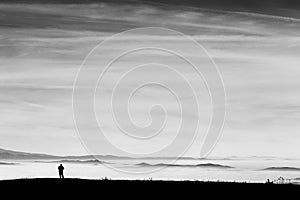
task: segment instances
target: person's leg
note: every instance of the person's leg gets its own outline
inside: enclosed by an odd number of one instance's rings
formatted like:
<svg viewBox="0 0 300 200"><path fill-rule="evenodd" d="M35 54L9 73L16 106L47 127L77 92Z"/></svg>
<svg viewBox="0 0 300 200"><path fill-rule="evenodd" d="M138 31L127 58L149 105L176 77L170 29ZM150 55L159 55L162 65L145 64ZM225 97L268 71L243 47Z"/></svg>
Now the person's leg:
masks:
<svg viewBox="0 0 300 200"><path fill-rule="evenodd" d="M64 179L64 175L62 173L62 179Z"/></svg>

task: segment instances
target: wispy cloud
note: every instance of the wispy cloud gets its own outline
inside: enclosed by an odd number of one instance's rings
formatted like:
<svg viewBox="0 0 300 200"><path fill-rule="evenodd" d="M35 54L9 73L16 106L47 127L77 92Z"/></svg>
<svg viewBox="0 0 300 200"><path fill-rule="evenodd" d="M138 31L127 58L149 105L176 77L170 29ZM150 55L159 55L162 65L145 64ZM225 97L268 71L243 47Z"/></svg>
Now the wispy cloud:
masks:
<svg viewBox="0 0 300 200"><path fill-rule="evenodd" d="M223 138L220 142L224 149L214 152L222 154L231 153L242 144L246 151L239 149L237 153L249 153L254 145L250 142L258 140L262 134L274 133L269 138L282 140L282 144L289 145L285 140L286 134L298 138L294 133L297 129L300 116L299 91L300 84L298 76L299 72L300 28L298 19L234 12L215 12L208 10L179 10L175 8L166 10L153 6L118 6L110 4L92 5L49 5L45 6L35 5L25 6L0 4L0 59L0 118L1 124L0 145L8 148L53 153L83 153L80 143L76 138L72 116L72 110L71 103L73 82L79 66L86 55L93 47L110 35L132 28L148 26L161 26L174 29L190 35L196 40L205 46L216 61L223 76L228 98L227 121ZM149 96L139 96L137 100L136 114L137 118L145 117L143 105L155 100L157 90L145 92ZM159 38L163 41L180 45L182 41L177 38ZM282 148L271 153L283 155L289 154L291 150ZM176 106L170 105L170 115L176 122L178 115L174 111ZM123 68L119 66L110 71L112 77L119 74ZM247 135L249 142L236 136L243 133ZM180 88L180 83L166 77L166 81L172 82ZM18 137L25 138L27 143L15 142ZM199 149L195 146L190 153L196 156ZM119 45L128 45L128 41L123 40ZM189 52L191 56L198 56L193 52ZM37 141L43 145L32 145ZM131 85L124 85L124 91ZM107 129L115 130L106 124ZM171 125L167 132L173 131ZM124 64L134 64L136 62L129 62ZM193 74L189 72L192 81ZM187 102L190 96L185 96ZM61 141L67 142L67 147ZM271 142L265 144L272 146ZM145 75L140 74L140 79Z"/></svg>

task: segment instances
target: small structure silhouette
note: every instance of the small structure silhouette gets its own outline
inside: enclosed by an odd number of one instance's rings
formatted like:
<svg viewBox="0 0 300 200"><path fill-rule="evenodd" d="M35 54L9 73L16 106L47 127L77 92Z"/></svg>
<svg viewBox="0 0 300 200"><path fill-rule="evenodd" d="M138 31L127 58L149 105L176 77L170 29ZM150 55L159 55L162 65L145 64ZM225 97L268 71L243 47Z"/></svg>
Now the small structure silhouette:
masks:
<svg viewBox="0 0 300 200"><path fill-rule="evenodd" d="M273 181L270 181L270 179L267 179L266 184L273 184Z"/></svg>
<svg viewBox="0 0 300 200"><path fill-rule="evenodd" d="M59 174L60 179L64 179L64 173L63 175L64 168L62 164L60 164L58 168Z"/></svg>

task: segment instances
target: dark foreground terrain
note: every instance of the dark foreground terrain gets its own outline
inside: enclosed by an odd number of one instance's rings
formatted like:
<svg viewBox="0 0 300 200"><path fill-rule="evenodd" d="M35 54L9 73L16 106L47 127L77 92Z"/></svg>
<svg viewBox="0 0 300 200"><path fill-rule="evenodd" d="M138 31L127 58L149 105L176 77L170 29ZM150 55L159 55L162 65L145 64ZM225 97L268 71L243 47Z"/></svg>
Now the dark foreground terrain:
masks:
<svg viewBox="0 0 300 200"><path fill-rule="evenodd" d="M25 198L37 197L40 199L56 198L60 199L64 197L68 199L73 198L82 198L86 199L90 198L97 199L116 198L114 197L144 199L153 198L157 199L164 198L170 199L175 197L204 199L205 198L235 198L243 199L251 197L260 199L263 198L279 197L290 198L298 198L300 193L300 185L284 184L286 185L268 184L246 183L212 182L188 181L158 181L118 180L96 180L74 179L65 179L63 180L47 178L41 179L24 179L0 181L0 194L11 197L18 196Z"/></svg>

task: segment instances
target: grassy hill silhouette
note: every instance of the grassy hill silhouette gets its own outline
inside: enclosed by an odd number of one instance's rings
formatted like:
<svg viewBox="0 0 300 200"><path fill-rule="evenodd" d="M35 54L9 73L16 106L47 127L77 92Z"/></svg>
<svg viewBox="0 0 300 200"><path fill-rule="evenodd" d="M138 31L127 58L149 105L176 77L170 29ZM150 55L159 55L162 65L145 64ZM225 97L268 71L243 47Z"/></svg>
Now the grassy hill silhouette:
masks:
<svg viewBox="0 0 300 200"><path fill-rule="evenodd" d="M268 197L269 198L283 196L287 198L299 193L300 185L285 184L283 185L272 184L254 183L214 182L188 181L178 181L130 180L106 180L66 179L62 180L51 178L40 178L38 179L21 179L0 181L1 194L5 196L5 193L12 194L16 193L23 197L27 195L32 198L35 197L54 196L60 199L64 197L68 199L82 197L86 198L99 199L116 197L127 198L136 198L143 199L156 198L158 197L171 199L176 197L191 198L230 198L237 197L242 200L245 196L256 198Z"/></svg>

